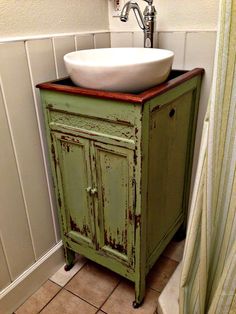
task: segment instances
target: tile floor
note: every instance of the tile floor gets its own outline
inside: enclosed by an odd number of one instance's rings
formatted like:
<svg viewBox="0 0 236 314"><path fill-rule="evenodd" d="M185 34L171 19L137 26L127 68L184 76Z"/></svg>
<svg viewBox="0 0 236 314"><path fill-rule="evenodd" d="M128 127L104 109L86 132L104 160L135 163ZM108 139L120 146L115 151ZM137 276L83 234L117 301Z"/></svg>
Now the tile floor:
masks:
<svg viewBox="0 0 236 314"><path fill-rule="evenodd" d="M15 314L34 314L38 313L49 314L136 314L152 314L157 313L157 299L182 258L184 245L184 241L178 242L172 241L158 260L149 274L147 278L147 285L145 301L141 307L137 309L133 309L132 304L134 297L134 284L114 273L80 256L79 256L75 265L69 272L65 272L63 267L46 282L22 305L15 311Z"/></svg>

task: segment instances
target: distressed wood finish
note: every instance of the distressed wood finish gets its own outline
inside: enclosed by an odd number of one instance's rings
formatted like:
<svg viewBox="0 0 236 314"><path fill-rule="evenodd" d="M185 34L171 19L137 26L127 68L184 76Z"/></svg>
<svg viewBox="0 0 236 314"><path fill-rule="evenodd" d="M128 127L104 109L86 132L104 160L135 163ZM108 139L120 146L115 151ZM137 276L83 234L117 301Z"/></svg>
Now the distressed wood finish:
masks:
<svg viewBox="0 0 236 314"><path fill-rule="evenodd" d="M186 223L192 160L202 69L196 69L191 71L173 71L168 81L138 95L89 90L65 85L69 83L68 79L39 84L45 115L46 126L55 191L58 205L62 236L65 248L67 269L72 266L74 253L77 252L135 282L135 305L142 303L145 293L145 278L150 269L180 226Z"/></svg>

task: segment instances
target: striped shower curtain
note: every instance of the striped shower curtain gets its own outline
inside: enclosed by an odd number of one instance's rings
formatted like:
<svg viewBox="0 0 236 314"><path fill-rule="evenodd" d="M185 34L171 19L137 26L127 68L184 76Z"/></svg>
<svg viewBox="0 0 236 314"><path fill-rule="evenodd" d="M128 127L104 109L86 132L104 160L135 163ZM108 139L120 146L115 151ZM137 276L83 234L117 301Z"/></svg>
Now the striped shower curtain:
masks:
<svg viewBox="0 0 236 314"><path fill-rule="evenodd" d="M207 114L205 119L198 167L190 212L189 222L183 261L183 266L180 285L180 296L179 301L181 314L236 313L236 0L221 0L215 63L211 94Z"/></svg>

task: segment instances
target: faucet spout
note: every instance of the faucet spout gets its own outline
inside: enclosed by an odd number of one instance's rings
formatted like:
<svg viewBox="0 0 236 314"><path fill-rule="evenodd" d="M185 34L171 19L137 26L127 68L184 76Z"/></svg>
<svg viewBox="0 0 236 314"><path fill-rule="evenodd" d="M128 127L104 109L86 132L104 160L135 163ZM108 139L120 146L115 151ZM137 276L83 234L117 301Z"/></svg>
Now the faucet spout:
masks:
<svg viewBox="0 0 236 314"><path fill-rule="evenodd" d="M139 26L144 32L144 47L148 48L152 48L153 46L153 37L155 20L156 12L155 8L152 4L154 0L145 0L148 4L145 9L143 15L142 13L138 4L138 3L135 2L131 0L126 3L123 8L121 12L120 19L123 22L127 22L128 20L131 9L133 10L137 21Z"/></svg>
<svg viewBox="0 0 236 314"><path fill-rule="evenodd" d="M141 29L144 30L145 28L145 23L143 18L142 13L140 9L138 4L137 3L132 1L128 1L124 6L121 12L120 19L123 22L127 22L129 17L129 14L131 9L133 10L138 23Z"/></svg>

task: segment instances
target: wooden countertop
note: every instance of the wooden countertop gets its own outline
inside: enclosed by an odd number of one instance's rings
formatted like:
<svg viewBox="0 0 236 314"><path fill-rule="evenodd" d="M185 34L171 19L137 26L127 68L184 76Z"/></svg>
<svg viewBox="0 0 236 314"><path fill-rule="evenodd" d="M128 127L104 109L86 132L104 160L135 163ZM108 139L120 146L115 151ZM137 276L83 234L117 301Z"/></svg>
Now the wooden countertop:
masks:
<svg viewBox="0 0 236 314"><path fill-rule="evenodd" d="M74 85L70 78L65 78L43 83L37 84L36 87L45 90L50 90L59 92L92 97L98 98L115 100L143 104L148 100L169 90L194 77L199 75L203 75L204 69L200 68L196 68L190 71L178 70L172 70L167 80L160 84L143 92L135 94L128 93L114 92L100 90L96 90L79 87Z"/></svg>

